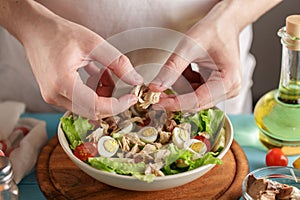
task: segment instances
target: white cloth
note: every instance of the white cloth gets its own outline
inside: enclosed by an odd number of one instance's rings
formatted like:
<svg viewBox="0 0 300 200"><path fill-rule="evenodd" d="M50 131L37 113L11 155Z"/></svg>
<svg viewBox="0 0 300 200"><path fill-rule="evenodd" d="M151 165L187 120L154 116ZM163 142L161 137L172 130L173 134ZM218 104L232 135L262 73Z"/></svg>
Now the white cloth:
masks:
<svg viewBox="0 0 300 200"><path fill-rule="evenodd" d="M135 67L144 66L150 63L157 63L162 64L168 55L159 49L160 44L163 50L172 51L179 39L177 33L183 33L188 30L191 26L205 15L219 0L172 0L172 2L159 0L132 0L128 1L120 0L91 0L87 1L77 0L38 0L44 5L54 12L63 17L74 22L81 24L94 31L109 41L122 52L127 54ZM36 82L31 71L22 47L17 41L4 30L0 30L0 84L5 86L0 92L0 100L12 99L22 101L26 103L26 108L31 111L43 111L47 112L57 110L57 108L46 104L42 99ZM220 107L226 108L227 113L240 113L245 111L244 109L247 98L251 102L252 73L254 66L254 60L249 51L252 38L252 31L250 26L243 31L240 37L241 45L241 59L243 67L243 76L242 91L239 97L228 101ZM149 44L157 50L155 52L145 48L149 43L145 42L145 32L150 33L148 39L153 43ZM151 31L156 30L154 27L158 28L160 34L155 35L151 35ZM134 41L125 39L129 34L133 34ZM168 34L172 31L176 33L172 36Z"/></svg>
<svg viewBox="0 0 300 200"><path fill-rule="evenodd" d="M9 134L12 133L18 121L20 116L25 110L25 104L17 102L7 101L9 102L4 102L0 103L0 140L4 140L4 139L8 138Z"/></svg>
<svg viewBox="0 0 300 200"><path fill-rule="evenodd" d="M46 131L46 123L43 121L31 118L19 118L25 108L24 103L18 102L0 102L0 124L1 130L5 130L5 132L1 132L0 149L4 151L5 155L10 159L14 173L14 179L16 183L19 183L27 174L33 170L38 158L38 156L42 148L46 143L48 139ZM28 132L23 134L15 130L20 127L25 127ZM13 134L18 134L18 136L14 138ZM14 141L10 141L13 137ZM5 148L3 148L3 144L5 144Z"/></svg>

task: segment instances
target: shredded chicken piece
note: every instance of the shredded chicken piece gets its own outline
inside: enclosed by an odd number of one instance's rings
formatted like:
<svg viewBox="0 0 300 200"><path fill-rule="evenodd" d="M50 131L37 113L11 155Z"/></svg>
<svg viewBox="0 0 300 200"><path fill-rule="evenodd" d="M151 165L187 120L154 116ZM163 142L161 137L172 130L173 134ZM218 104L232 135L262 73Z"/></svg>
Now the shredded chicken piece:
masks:
<svg viewBox="0 0 300 200"><path fill-rule="evenodd" d="M121 146L123 151L125 152L129 152L130 150L130 146L129 148L130 141L125 137L123 137L122 140L122 145Z"/></svg>
<svg viewBox="0 0 300 200"><path fill-rule="evenodd" d="M137 144L141 146L145 146L145 143L142 141L140 139L136 133L127 133L129 134L124 134L123 139L124 137L132 144Z"/></svg>
<svg viewBox="0 0 300 200"><path fill-rule="evenodd" d="M101 137L102 137L103 133L103 128L100 127L98 128L85 138L88 139L89 142L96 142L94 143L98 142Z"/></svg>
<svg viewBox="0 0 300 200"><path fill-rule="evenodd" d="M150 144L146 144L142 150L141 149L141 153L147 154L151 154L157 151L157 149L155 145Z"/></svg>
<svg viewBox="0 0 300 200"><path fill-rule="evenodd" d="M137 122L143 124L144 124L144 122L142 118L140 117L133 117L131 120L131 122Z"/></svg>
<svg viewBox="0 0 300 200"><path fill-rule="evenodd" d="M156 152L154 156L154 161L155 163L164 162L167 156L168 157L170 155L170 151L167 149L161 149L161 150Z"/></svg>
<svg viewBox="0 0 300 200"><path fill-rule="evenodd" d="M138 85L140 86L136 86L134 90L134 94L138 97L138 101L140 104L139 106L144 109L147 109L151 104L155 104L159 102L160 94L162 93L158 92L153 92L149 90L147 86L143 85Z"/></svg>
<svg viewBox="0 0 300 200"><path fill-rule="evenodd" d="M161 149L163 145L160 143L156 142L152 144L156 147L157 150Z"/></svg>
<svg viewBox="0 0 300 200"><path fill-rule="evenodd" d="M164 173L160 170L163 166L163 163L156 163L154 164L150 163L146 166L145 173L146 175L153 174L156 176L165 176Z"/></svg>
<svg viewBox="0 0 300 200"><path fill-rule="evenodd" d="M136 133L127 133L125 134L124 134L121 140L120 145L123 151L128 152L129 152L133 149L130 148L131 144L132 146L133 144L136 149L135 145L136 146L145 146L146 144L142 141L141 141Z"/></svg>
<svg viewBox="0 0 300 200"><path fill-rule="evenodd" d="M141 104L140 105L143 109L147 109L151 104L155 104L159 102L159 98L161 93L159 92L153 92L149 91L145 93L143 97L144 99L141 101L140 102Z"/></svg>
<svg viewBox="0 0 300 200"><path fill-rule="evenodd" d="M124 158L124 152L122 151L123 152L118 152L117 155L118 158Z"/></svg>
<svg viewBox="0 0 300 200"><path fill-rule="evenodd" d="M169 120L171 121L167 121L165 126L167 131L172 131L177 125L177 123L173 120Z"/></svg>
<svg viewBox="0 0 300 200"><path fill-rule="evenodd" d="M171 138L172 134L171 132L168 132L160 130L158 133L159 135L159 143L164 144L170 143L169 142Z"/></svg>
<svg viewBox="0 0 300 200"><path fill-rule="evenodd" d="M146 144L143 149L139 152L133 155L134 159L136 163L138 162L142 162L149 163L154 161L154 159L151 155L156 152L157 152L157 148L156 145L152 144Z"/></svg>
<svg viewBox="0 0 300 200"><path fill-rule="evenodd" d="M138 146L138 144L135 144L131 149L125 156L127 158L133 157L136 153L138 153L140 150Z"/></svg>
<svg viewBox="0 0 300 200"><path fill-rule="evenodd" d="M100 123L100 125L103 129L103 134L108 135L109 124L105 121L101 120Z"/></svg>
<svg viewBox="0 0 300 200"><path fill-rule="evenodd" d="M109 117L105 119L106 124L108 125L107 131L108 132L104 134L108 134L109 130L111 132L115 132L119 130L118 123L120 121L120 117L116 116L114 117Z"/></svg>
<svg viewBox="0 0 300 200"><path fill-rule="evenodd" d="M145 117L150 121L149 124L151 126L156 128L157 129L163 129L164 126L166 122L167 118L167 116L165 112L163 111L150 110L150 111L146 113Z"/></svg>
<svg viewBox="0 0 300 200"><path fill-rule="evenodd" d="M140 152L138 153L133 156L135 163L142 162L147 163L145 164L152 162L153 162L153 157L151 155Z"/></svg>

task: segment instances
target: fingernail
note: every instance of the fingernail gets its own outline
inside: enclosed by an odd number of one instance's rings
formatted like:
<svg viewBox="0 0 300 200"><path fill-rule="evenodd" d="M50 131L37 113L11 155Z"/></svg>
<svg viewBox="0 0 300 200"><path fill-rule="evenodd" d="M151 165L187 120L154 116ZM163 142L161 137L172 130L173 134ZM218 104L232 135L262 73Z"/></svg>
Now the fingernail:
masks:
<svg viewBox="0 0 300 200"><path fill-rule="evenodd" d="M164 91L166 88L167 90L167 88L161 80L157 79L153 80L150 84L149 87L152 91L159 92Z"/></svg>

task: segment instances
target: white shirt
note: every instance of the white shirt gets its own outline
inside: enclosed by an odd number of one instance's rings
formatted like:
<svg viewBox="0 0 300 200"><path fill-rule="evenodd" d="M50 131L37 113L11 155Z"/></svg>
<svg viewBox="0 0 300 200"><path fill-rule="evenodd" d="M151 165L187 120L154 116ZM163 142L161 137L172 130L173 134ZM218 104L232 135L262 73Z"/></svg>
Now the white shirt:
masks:
<svg viewBox="0 0 300 200"><path fill-rule="evenodd" d="M164 0L90 0L86 1L78 0L40 0L38 1L55 13L71 21L81 24L97 33L102 37L106 39L123 53L126 53L135 67L144 67L151 63L163 63L169 54L164 52L172 51L178 42L180 34L184 33L194 24L198 21L219 1L215 0L174 0L170 1ZM59 111L60 109L45 103L42 98L37 84L31 70L24 51L20 43L5 30L0 27L0 83L1 87L0 96L0 101L10 100L25 101L28 111L39 112L44 112ZM252 37L252 31L249 25L240 35L240 43L243 78L242 89L239 96L217 105L228 113L235 114L245 112L251 112L251 95L252 75L255 62L253 56L249 53ZM144 76L149 75L143 69L139 72ZM149 46L161 50L149 50Z"/></svg>

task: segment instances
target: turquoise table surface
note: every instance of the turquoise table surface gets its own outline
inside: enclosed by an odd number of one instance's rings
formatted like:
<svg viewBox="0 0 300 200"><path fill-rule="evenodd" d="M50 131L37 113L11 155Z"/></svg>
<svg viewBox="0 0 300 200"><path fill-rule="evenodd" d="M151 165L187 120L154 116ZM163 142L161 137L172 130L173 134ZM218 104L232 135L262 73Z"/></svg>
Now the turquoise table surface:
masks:
<svg viewBox="0 0 300 200"><path fill-rule="evenodd" d="M267 150L261 144L258 140L258 130L255 124L254 120L253 115L229 115L230 120L231 120L234 132L234 138L239 144L243 149L247 157L251 171L265 166L265 157ZM20 200L41 200L45 199L44 195L40 190L36 177L36 172L35 170L28 175L19 183L20 195ZM59 120L62 114L31 114L27 113L22 115L22 117L29 117L39 119L45 121L47 125L46 127L49 140L56 135L56 131L58 126ZM289 165L291 166L293 161L298 157L296 156L289 156Z"/></svg>

